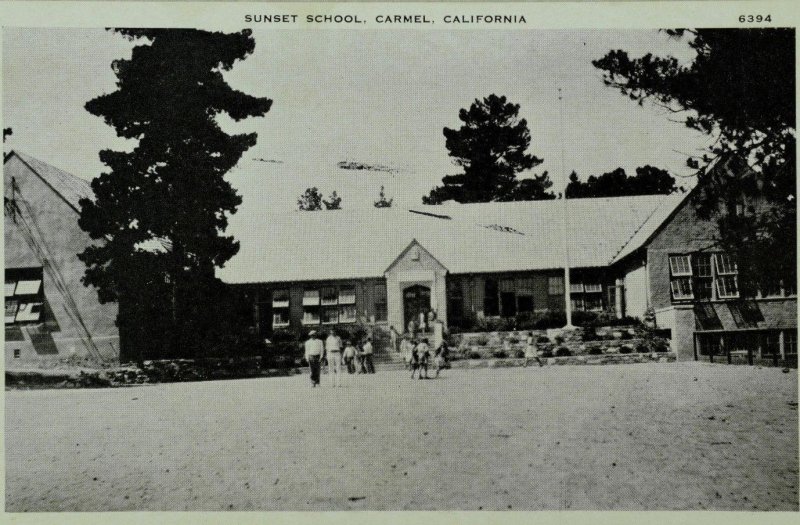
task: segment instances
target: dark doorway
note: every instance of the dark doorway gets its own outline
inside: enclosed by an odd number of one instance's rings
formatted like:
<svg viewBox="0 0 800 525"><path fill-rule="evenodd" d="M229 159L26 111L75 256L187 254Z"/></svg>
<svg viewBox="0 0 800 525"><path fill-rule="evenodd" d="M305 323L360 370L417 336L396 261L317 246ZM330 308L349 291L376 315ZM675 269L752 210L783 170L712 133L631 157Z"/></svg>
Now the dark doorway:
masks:
<svg viewBox="0 0 800 525"><path fill-rule="evenodd" d="M430 309L430 288L420 285L415 285L408 288L403 291L404 321L407 326L412 319L419 325L420 318L420 314L424 314L427 322L427 315Z"/></svg>

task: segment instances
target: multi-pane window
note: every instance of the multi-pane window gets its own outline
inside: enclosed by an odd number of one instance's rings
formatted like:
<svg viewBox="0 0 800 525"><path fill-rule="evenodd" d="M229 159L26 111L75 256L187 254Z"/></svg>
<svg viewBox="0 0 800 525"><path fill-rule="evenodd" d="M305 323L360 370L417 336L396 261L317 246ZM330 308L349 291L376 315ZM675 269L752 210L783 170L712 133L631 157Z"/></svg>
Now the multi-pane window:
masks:
<svg viewBox="0 0 800 525"><path fill-rule="evenodd" d="M305 289L303 295L303 324L310 325L322 323L327 324L350 323L355 322L357 316L355 286L346 285L341 287L331 286L323 287L319 289Z"/></svg>
<svg viewBox="0 0 800 525"><path fill-rule="evenodd" d="M272 301L273 327L281 327L288 326L290 321L289 314L290 295L288 289L273 290Z"/></svg>
<svg viewBox="0 0 800 525"><path fill-rule="evenodd" d="M553 277L548 277L548 295L564 295L564 282L563 277L559 276Z"/></svg>
<svg viewBox="0 0 800 525"><path fill-rule="evenodd" d="M694 254L671 255L669 259L670 273L670 283L673 300L712 299L730 299L739 297L738 270L735 259L730 255L722 253L692 253Z"/></svg>
<svg viewBox="0 0 800 525"><path fill-rule="evenodd" d="M767 332L764 336L763 343L761 348L762 356L771 356L777 354L779 354L780 350L779 345L779 332Z"/></svg>
<svg viewBox="0 0 800 525"><path fill-rule="evenodd" d="M797 330L788 330L784 332L784 348L786 355L797 355Z"/></svg>
<svg viewBox="0 0 800 525"><path fill-rule="evenodd" d="M694 276L693 290L694 294L697 299L711 299L713 294L713 276L712 269L711 254L707 253L696 253L691 256Z"/></svg>
<svg viewBox="0 0 800 525"><path fill-rule="evenodd" d="M694 299L692 284L692 271L689 255L675 255L669 257L670 270L671 276L671 289L673 299L681 300L684 299Z"/></svg>
<svg viewBox="0 0 800 525"><path fill-rule="evenodd" d="M38 322L42 320L43 304L44 299L42 291L42 284L41 271L36 275L31 275L37 273L26 270L24 278L8 278L5 282L5 324L10 325L18 323Z"/></svg>
<svg viewBox="0 0 800 525"><path fill-rule="evenodd" d="M591 283L577 282L570 284L570 297L573 310L602 310L603 305L602 296L602 285L598 283Z"/></svg>
<svg viewBox="0 0 800 525"><path fill-rule="evenodd" d="M517 312L522 313L533 312L534 308L533 293L534 295L534 280L531 278L522 278L518 280L517 295Z"/></svg>
<svg viewBox="0 0 800 525"><path fill-rule="evenodd" d="M735 298L739 296L738 283L738 270L735 262L730 255L718 252L715 256L715 261L717 277L717 292L719 298Z"/></svg>
<svg viewBox="0 0 800 525"><path fill-rule="evenodd" d="M302 323L305 325L316 324L320 324L320 311L321 295L319 289L304 289L302 301L303 311Z"/></svg>
<svg viewBox="0 0 800 525"><path fill-rule="evenodd" d="M720 341L720 336L717 334L703 334L698 336L698 346L699 354L704 356L715 355L720 355L722 351Z"/></svg>

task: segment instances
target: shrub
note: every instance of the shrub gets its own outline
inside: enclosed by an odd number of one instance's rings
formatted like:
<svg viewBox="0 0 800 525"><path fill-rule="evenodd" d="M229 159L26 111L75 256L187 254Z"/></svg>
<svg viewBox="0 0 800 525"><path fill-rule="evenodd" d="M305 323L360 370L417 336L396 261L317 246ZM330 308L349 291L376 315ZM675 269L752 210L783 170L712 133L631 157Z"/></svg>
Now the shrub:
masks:
<svg viewBox="0 0 800 525"><path fill-rule="evenodd" d="M660 353L668 352L670 349L670 345L667 340L660 337L653 337L652 346L654 351Z"/></svg>
<svg viewBox="0 0 800 525"><path fill-rule="evenodd" d="M473 351L468 354L470 360L471 359L481 359L481 357L482 357L480 353Z"/></svg>
<svg viewBox="0 0 800 525"><path fill-rule="evenodd" d="M638 344L636 348L636 352L644 354L645 353L649 353L650 351L647 344L643 342L639 344Z"/></svg>
<svg viewBox="0 0 800 525"><path fill-rule="evenodd" d="M621 347L620 346L619 353L622 354L630 354L634 351L633 350L630 346L625 345Z"/></svg>
<svg viewBox="0 0 800 525"><path fill-rule="evenodd" d="M548 344L550 343L550 339L546 336L540 336L536 339L536 343L539 344Z"/></svg>
<svg viewBox="0 0 800 525"><path fill-rule="evenodd" d="M503 350L497 350L492 353L492 357L499 358L507 358L508 356L507 352Z"/></svg>
<svg viewBox="0 0 800 525"><path fill-rule="evenodd" d="M557 348L555 355L558 357L571 356L572 354L570 350L566 347L562 347Z"/></svg>
<svg viewBox="0 0 800 525"><path fill-rule="evenodd" d="M620 339L623 340L628 340L632 338L632 335L627 331L622 331L621 334Z"/></svg>
<svg viewBox="0 0 800 525"><path fill-rule="evenodd" d="M544 358L548 358L553 357L553 353L551 349L549 348L547 348L543 350L540 355Z"/></svg>
<svg viewBox="0 0 800 525"><path fill-rule="evenodd" d="M523 350L519 349L517 350L516 350L514 354L516 358L523 358L525 357L525 353Z"/></svg>
<svg viewBox="0 0 800 525"><path fill-rule="evenodd" d="M601 347L597 346L593 346L588 349L588 354L591 355L600 355L603 353Z"/></svg>
<svg viewBox="0 0 800 525"><path fill-rule="evenodd" d="M489 338L485 336L480 336L474 339L473 340L474 344L478 346L485 346L489 343Z"/></svg>

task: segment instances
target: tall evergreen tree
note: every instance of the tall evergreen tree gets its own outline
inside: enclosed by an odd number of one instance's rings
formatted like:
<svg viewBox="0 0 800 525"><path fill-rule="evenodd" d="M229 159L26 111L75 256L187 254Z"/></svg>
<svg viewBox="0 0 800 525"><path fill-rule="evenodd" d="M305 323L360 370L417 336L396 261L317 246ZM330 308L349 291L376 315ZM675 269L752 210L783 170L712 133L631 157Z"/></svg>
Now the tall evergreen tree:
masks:
<svg viewBox="0 0 800 525"><path fill-rule="evenodd" d="M685 126L717 138L706 154L687 159L687 165L698 170L700 188L695 203L701 215L716 218L720 228L720 246L738 256L741 281L755 286L770 287L768 280L779 274L794 281L797 267L796 238L796 182L795 29L767 28L763 29L724 29L666 30L669 36L686 41L696 55L688 64L670 56L659 57L649 54L633 59L624 50L613 50L592 64L604 72L604 83L640 104L649 101L667 109L677 117L684 115ZM737 204L744 198L760 204L742 210Z"/></svg>
<svg viewBox="0 0 800 525"><path fill-rule="evenodd" d="M541 164L543 160L525 152L532 141L526 120L519 118L520 105L507 102L506 97L493 94L481 100L476 99L469 109L460 109L459 118L464 124L458 129L443 128L447 148L456 165L463 168L464 174L448 175L442 179L443 185L432 189L429 195L423 197L423 204L438 204L451 199L462 203L507 200L524 200L554 198L546 190L552 185L546 173L540 176L522 181L517 180L517 174Z"/></svg>
<svg viewBox="0 0 800 525"><path fill-rule="evenodd" d="M236 121L267 114L273 101L239 92L227 84L222 74L252 53L256 45L249 29L230 34L189 29L113 29L131 41L143 42L133 48L131 58L114 60L111 67L117 78L117 90L86 102L87 111L104 119L121 137L137 141L131 152L102 150L99 158L110 170L91 181L95 199L81 199L80 226L99 242L78 255L88 266L82 282L97 287L101 301L119 300L119 332L132 336L123 341L122 357L142 357L141 349L134 348L159 335L141 325L160 326L167 318L166 344L171 355L196 355L211 327L220 283L214 278L214 268L223 266L238 250L238 242L224 234L230 214L234 214L242 199L223 177L256 142L256 133L229 135L217 123L216 117L223 112ZM160 288L164 294L158 301L151 295Z"/></svg>
<svg viewBox="0 0 800 525"><path fill-rule="evenodd" d="M386 199L384 186L381 186L379 194L379 200L373 203L376 208L386 208L391 207L393 202L393 198Z"/></svg>

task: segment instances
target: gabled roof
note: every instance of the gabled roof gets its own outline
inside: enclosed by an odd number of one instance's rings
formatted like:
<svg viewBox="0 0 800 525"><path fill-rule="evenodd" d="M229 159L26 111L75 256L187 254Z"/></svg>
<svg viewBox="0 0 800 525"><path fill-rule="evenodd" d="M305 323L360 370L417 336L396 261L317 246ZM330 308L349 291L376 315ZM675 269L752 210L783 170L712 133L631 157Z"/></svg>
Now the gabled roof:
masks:
<svg viewBox="0 0 800 525"><path fill-rule="evenodd" d="M421 206L406 210L396 208L282 213L268 213L247 204L232 218L227 232L240 241L240 252L217 273L223 281L231 283L287 282L381 277L396 258L415 239L450 272L459 274L554 269L563 268L563 200L474 204L452 204L437 206ZM568 200L568 235L571 267L605 267L659 209L672 210L685 196L649 196Z"/></svg>
<svg viewBox="0 0 800 525"><path fill-rule="evenodd" d="M667 197L653 210L651 214L614 256L609 264L614 264L622 260L647 244L660 229L677 211L689 197L691 191L684 194L674 194Z"/></svg>
<svg viewBox="0 0 800 525"><path fill-rule="evenodd" d="M567 228L569 243L571 266L596 267L609 265L623 247L635 245L641 237L640 231L644 233L658 226L686 198L684 194L572 199L566 201L568 220ZM435 210L456 220L464 220L488 228L524 235L541 248L547 247L560 253L563 249L564 200L559 200L541 201L497 202L474 204L448 204L437 206L424 206L417 208L427 212Z"/></svg>
<svg viewBox="0 0 800 525"><path fill-rule="evenodd" d="M83 198L93 198L93 192L89 181L75 176L21 152L14 150L8 154L4 160L4 164L15 156L21 160L77 212L80 210L79 204L79 200Z"/></svg>

